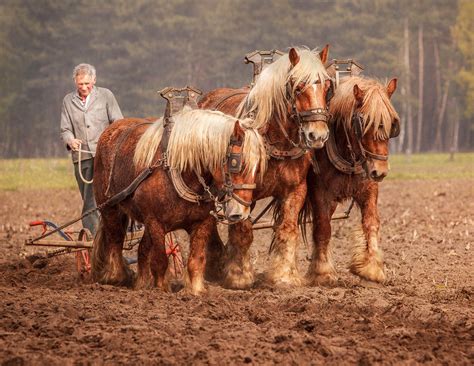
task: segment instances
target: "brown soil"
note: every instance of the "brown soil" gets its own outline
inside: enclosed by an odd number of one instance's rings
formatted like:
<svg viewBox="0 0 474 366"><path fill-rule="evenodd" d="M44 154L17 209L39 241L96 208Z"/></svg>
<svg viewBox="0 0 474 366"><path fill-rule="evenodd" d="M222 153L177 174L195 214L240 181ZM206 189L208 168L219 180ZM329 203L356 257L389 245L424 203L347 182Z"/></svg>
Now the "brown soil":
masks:
<svg viewBox="0 0 474 366"><path fill-rule="evenodd" d="M382 246L386 259L387 284L379 285L362 281L348 272L352 230L358 226L359 214L354 210L349 220L334 223L334 256L340 276L339 283L333 287L272 288L262 285L247 291L231 291L210 283L207 294L197 298L183 292L164 293L157 290L141 291L85 283L78 278L72 255L36 262L34 267L22 257L24 239L41 231L28 229L28 221L45 218L61 223L78 215L80 202L77 191L0 192L0 361L8 365L37 364L244 364L268 364L273 363L296 364L412 364L416 363L445 364L474 364L473 294L474 288L473 224L474 198L472 181L466 180L444 181L386 181L381 186L380 206L382 226ZM252 252L257 272L263 272L270 238L269 230L257 231ZM301 246L299 267L303 273L308 265L306 247Z"/></svg>

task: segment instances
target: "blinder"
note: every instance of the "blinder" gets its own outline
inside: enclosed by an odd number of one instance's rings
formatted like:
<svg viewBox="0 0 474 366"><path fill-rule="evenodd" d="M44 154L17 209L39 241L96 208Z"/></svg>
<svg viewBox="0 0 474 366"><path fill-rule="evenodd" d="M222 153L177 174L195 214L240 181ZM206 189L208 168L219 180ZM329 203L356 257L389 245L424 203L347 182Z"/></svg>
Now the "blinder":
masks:
<svg viewBox="0 0 474 366"><path fill-rule="evenodd" d="M400 132L400 122L398 119L393 122L392 123L391 129L390 132L390 138L395 138L399 136Z"/></svg>
<svg viewBox="0 0 474 366"><path fill-rule="evenodd" d="M360 139L363 137L362 119L362 115L359 113L355 113L352 118L352 125L357 138ZM399 136L400 132L400 124L399 120L395 120L392 124L389 136L389 138L395 138Z"/></svg>
<svg viewBox="0 0 474 366"><path fill-rule="evenodd" d="M238 172L239 174L242 169L242 153L236 153L232 152L232 147L235 146L242 146L242 141L232 136L230 140L229 147L228 146L227 166L229 173L237 174Z"/></svg>
<svg viewBox="0 0 474 366"><path fill-rule="evenodd" d="M334 96L335 92L335 85L333 80L331 77L330 82L330 86L326 94L326 105L329 105L330 101Z"/></svg>
<svg viewBox="0 0 474 366"><path fill-rule="evenodd" d="M354 113L352 117L352 125L357 139L360 140L361 140L363 136L362 117L360 113Z"/></svg>

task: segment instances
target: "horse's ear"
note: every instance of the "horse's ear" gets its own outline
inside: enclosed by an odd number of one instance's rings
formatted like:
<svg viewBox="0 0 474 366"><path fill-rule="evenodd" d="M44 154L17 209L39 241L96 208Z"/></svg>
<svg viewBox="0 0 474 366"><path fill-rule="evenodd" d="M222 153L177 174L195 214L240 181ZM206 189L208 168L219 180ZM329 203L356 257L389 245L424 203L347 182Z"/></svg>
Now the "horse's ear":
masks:
<svg viewBox="0 0 474 366"><path fill-rule="evenodd" d="M319 56L321 60L322 63L325 64L327 62L329 49L329 44L326 44L326 45L321 51L319 54Z"/></svg>
<svg viewBox="0 0 474 366"><path fill-rule="evenodd" d="M359 88L357 84L355 84L353 88L353 91L355 99L358 105L358 106L362 106L363 102L364 95L363 91Z"/></svg>
<svg viewBox="0 0 474 366"><path fill-rule="evenodd" d="M239 141L243 141L244 137L245 137L245 133L243 129L241 128L239 120L237 120L234 125L234 129L233 136L239 140Z"/></svg>
<svg viewBox="0 0 474 366"><path fill-rule="evenodd" d="M291 48L289 54L289 58L290 62L293 67L299 62L300 58L295 48Z"/></svg>
<svg viewBox="0 0 474 366"><path fill-rule="evenodd" d="M390 98L395 91L397 87L397 78L392 78L387 85L387 93L389 97Z"/></svg>

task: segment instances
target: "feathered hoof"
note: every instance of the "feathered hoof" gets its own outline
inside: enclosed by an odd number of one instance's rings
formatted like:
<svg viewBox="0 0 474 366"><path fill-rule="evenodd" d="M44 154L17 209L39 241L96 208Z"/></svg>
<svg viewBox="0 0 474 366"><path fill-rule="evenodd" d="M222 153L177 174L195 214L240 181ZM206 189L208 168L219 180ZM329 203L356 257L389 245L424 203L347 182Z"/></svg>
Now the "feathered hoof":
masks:
<svg viewBox="0 0 474 366"><path fill-rule="evenodd" d="M278 275L274 273L269 272L265 272L264 275L265 282L270 283L277 287L298 287L303 285L304 281L302 277L297 273Z"/></svg>
<svg viewBox="0 0 474 366"><path fill-rule="evenodd" d="M152 276L153 275L147 275L147 276L139 274L136 280L134 285L134 289L139 290L143 290L152 289L156 287L155 282Z"/></svg>
<svg viewBox="0 0 474 366"><path fill-rule="evenodd" d="M127 287L132 287L134 282L134 273L132 270L125 266L122 271L113 273L107 272L103 273L100 278L96 278L96 282L102 284Z"/></svg>
<svg viewBox="0 0 474 366"><path fill-rule="evenodd" d="M335 272L331 273L324 273L322 274L308 273L305 278L306 282L306 285L311 286L325 286L332 287L336 285L337 285L338 279L338 278Z"/></svg>
<svg viewBox="0 0 474 366"><path fill-rule="evenodd" d="M383 267L383 262L374 258L368 261L364 264L352 263L350 267L350 271L354 274L366 280L381 283L385 282L386 278Z"/></svg>
<svg viewBox="0 0 474 366"><path fill-rule="evenodd" d="M243 271L240 269L234 268L231 270L227 270L222 284L224 288L233 289L248 289L252 287L254 283L254 276L253 272L249 271Z"/></svg>

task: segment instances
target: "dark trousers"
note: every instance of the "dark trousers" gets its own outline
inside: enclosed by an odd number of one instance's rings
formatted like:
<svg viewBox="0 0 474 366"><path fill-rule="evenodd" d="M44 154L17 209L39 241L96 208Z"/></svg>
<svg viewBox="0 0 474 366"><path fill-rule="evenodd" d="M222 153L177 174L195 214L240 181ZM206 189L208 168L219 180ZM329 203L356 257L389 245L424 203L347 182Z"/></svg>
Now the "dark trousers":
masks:
<svg viewBox="0 0 474 366"><path fill-rule="evenodd" d="M84 183L79 174L79 164L74 162L74 168L75 176L81 195L83 202L82 214L92 209L96 208L96 204L94 196L92 184ZM88 229L94 236L96 233L99 221L99 215L97 210L95 212L87 216L82 219L82 223L83 227ZM93 171L94 159L90 159L81 161L81 169L83 178L88 181L92 180L93 176Z"/></svg>

